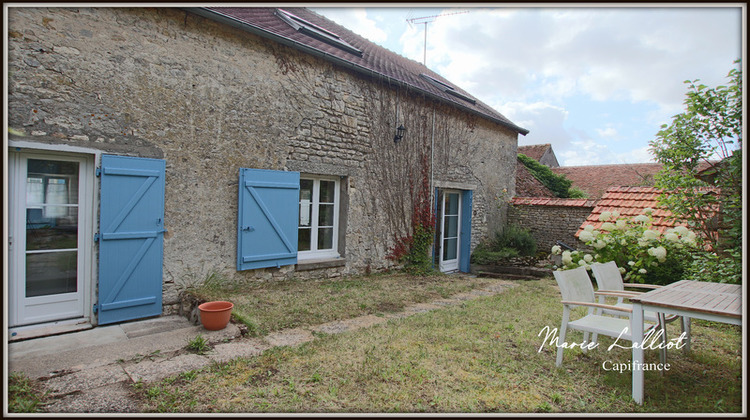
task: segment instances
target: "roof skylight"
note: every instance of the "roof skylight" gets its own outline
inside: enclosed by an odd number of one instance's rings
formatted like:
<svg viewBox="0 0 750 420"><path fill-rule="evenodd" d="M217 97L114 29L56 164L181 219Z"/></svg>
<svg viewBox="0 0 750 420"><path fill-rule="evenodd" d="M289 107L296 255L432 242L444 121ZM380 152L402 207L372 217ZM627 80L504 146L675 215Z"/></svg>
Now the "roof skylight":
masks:
<svg viewBox="0 0 750 420"><path fill-rule="evenodd" d="M477 102L472 98L459 92L453 87L426 74L422 73L421 72L420 77L421 77L429 82L446 93L461 99L470 103L473 105Z"/></svg>
<svg viewBox="0 0 750 420"><path fill-rule="evenodd" d="M286 11L281 9L276 9L275 14L288 24L298 31L304 34L312 37L338 48L361 57L362 51L342 40L339 35L325 29Z"/></svg>

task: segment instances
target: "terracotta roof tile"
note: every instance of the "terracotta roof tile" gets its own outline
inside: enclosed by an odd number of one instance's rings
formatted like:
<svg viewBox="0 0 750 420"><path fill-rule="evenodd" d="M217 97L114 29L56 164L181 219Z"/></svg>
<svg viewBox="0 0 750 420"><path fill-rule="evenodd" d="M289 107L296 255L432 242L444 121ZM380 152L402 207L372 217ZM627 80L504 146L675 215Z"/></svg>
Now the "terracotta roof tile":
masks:
<svg viewBox="0 0 750 420"><path fill-rule="evenodd" d="M666 209L658 207L658 198L662 191L652 187L619 187L612 187L605 192L594 208L591 213L582 224L575 236L577 237L586 225L593 225L595 229L599 229L604 222L599 221L599 216L604 212L612 212L617 211L621 216L632 217L643 214L645 209L649 208L653 209L652 216L652 228L663 233L668 229L683 223L676 223L671 219L672 213Z"/></svg>

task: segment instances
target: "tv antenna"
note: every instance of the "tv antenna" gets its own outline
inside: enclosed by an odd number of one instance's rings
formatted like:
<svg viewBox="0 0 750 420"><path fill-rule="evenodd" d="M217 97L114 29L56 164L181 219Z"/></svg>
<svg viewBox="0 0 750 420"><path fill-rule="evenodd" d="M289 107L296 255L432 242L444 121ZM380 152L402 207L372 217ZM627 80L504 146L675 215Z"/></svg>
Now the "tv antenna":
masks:
<svg viewBox="0 0 750 420"><path fill-rule="evenodd" d="M435 21L437 18L452 15L468 13L470 10L466 10L462 11L458 11L449 13L445 13L437 15L428 16L406 19L409 24L424 24L424 46L423 63L426 67L426 58L427 36L427 24Z"/></svg>

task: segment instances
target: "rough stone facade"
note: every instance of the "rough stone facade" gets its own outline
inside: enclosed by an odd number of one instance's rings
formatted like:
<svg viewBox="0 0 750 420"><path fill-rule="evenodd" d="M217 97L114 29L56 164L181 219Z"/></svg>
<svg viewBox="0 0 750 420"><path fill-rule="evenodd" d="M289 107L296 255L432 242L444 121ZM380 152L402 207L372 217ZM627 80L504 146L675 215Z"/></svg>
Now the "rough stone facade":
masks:
<svg viewBox="0 0 750 420"><path fill-rule="evenodd" d="M434 187L473 189L472 246L504 224L508 211L501 194L514 194L517 133L497 124L429 100L254 35L206 19L175 8L12 8L8 9L9 127L26 132L24 136L11 136L11 141L76 147L94 152L166 159L166 175L164 262L164 305L175 306L180 288L200 282L214 272L236 281L270 280L275 278L336 276L382 270L392 265L385 255L409 220L393 221L395 212L382 211L397 196L407 196L414 177L419 175L418 163L409 160L420 153L431 158L430 177ZM309 174L340 176L343 201L340 249L346 264L298 272L294 266L238 272L235 268L238 179L240 167L298 171ZM396 114L410 130L398 146L392 141Z"/></svg>
<svg viewBox="0 0 750 420"><path fill-rule="evenodd" d="M591 212L594 206L527 205L523 204L510 205L508 224L514 224L529 230L536 241L538 251L549 251L559 240L574 248L579 248L584 245L575 237L575 233Z"/></svg>

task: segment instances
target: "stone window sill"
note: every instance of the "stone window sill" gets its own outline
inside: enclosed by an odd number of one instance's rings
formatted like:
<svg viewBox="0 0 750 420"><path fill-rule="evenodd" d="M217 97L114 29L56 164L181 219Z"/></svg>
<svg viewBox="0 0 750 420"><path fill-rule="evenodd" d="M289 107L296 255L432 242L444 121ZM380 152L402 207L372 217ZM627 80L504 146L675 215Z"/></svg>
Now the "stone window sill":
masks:
<svg viewBox="0 0 750 420"><path fill-rule="evenodd" d="M311 270L333 268L338 267L342 267L346 265L346 259L339 257L337 258L313 259L303 260L299 260L295 267L295 271L307 271Z"/></svg>

